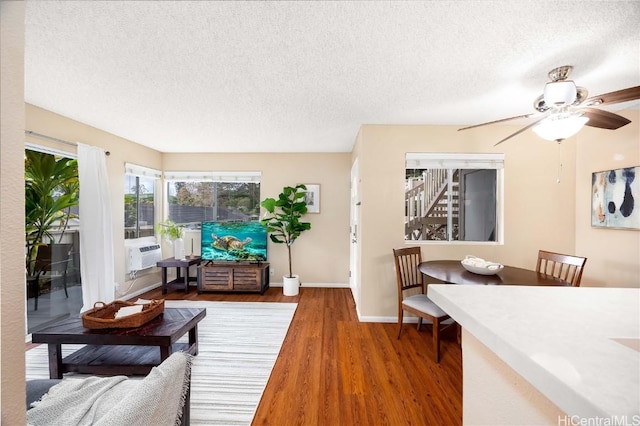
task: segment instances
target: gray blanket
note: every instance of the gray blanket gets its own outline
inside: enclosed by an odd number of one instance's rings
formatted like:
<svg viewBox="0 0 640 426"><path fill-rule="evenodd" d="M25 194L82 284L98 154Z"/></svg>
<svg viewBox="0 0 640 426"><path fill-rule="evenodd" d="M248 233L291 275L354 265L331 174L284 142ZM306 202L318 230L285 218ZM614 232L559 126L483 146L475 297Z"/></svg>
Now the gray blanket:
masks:
<svg viewBox="0 0 640 426"><path fill-rule="evenodd" d="M116 425L139 426L153 425L168 426L179 424L186 395L190 381L191 356L181 352L173 354L159 366L152 369L148 376L141 380L129 379L125 376L103 377L91 377L83 379L67 378L51 388L48 393L27 412L27 421L30 426L56 425L81 426L89 425L102 426Z"/></svg>

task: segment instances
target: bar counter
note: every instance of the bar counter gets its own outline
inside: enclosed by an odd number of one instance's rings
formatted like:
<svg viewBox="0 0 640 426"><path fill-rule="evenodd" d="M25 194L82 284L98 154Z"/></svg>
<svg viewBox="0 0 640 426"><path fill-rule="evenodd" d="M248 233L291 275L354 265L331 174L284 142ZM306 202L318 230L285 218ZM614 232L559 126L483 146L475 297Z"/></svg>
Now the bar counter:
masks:
<svg viewBox="0 0 640 426"><path fill-rule="evenodd" d="M640 288L485 286L429 284L427 295L463 327L463 418L465 424L563 424L574 424L577 419L624 419L631 424L640 421ZM529 385L535 390L524 389Z"/></svg>

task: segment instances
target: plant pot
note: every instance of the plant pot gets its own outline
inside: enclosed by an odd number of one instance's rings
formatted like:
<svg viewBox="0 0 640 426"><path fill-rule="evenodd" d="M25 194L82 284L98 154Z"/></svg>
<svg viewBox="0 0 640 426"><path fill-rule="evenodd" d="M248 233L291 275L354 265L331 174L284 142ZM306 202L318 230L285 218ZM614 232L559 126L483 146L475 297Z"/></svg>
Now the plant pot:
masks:
<svg viewBox="0 0 640 426"><path fill-rule="evenodd" d="M295 296L299 294L299 275L294 275L291 277L283 276L283 294L286 296Z"/></svg>
<svg viewBox="0 0 640 426"><path fill-rule="evenodd" d="M173 242L174 258L178 260L184 260L185 258L184 240L182 238L178 238L173 240Z"/></svg>

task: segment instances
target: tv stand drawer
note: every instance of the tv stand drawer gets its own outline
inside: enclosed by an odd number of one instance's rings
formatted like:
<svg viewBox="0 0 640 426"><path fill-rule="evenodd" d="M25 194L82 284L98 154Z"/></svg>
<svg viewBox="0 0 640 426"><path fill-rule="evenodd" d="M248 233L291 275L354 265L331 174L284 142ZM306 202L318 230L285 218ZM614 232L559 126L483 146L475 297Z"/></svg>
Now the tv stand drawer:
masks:
<svg viewBox="0 0 640 426"><path fill-rule="evenodd" d="M269 288L269 264L265 262L255 264L241 263L217 264L209 264L198 267L198 293L205 292L259 292L263 294L265 290Z"/></svg>

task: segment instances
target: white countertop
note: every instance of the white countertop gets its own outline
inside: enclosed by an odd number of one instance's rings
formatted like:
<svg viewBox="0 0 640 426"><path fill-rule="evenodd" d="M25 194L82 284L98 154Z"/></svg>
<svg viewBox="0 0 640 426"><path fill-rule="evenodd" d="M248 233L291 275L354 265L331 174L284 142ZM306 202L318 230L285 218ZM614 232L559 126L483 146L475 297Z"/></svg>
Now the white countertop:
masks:
<svg viewBox="0 0 640 426"><path fill-rule="evenodd" d="M428 296L463 327L567 414L588 417L634 416L640 414L640 296L640 289L573 287L487 286L470 286L446 284L428 284Z"/></svg>

